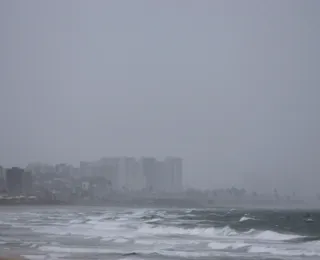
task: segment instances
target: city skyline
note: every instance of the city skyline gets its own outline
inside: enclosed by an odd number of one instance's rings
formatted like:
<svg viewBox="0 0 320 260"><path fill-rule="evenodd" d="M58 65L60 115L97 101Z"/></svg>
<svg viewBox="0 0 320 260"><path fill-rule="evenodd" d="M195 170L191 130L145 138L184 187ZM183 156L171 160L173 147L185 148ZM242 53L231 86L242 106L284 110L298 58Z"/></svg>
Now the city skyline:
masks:
<svg viewBox="0 0 320 260"><path fill-rule="evenodd" d="M305 193L316 192L320 178L319 108L320 60L318 48L320 44L319 29L319 1L196 1L177 2L167 1L135 1L124 4L118 1L35 1L0 1L0 30L3 40L0 49L0 83L1 87L0 106L1 135L0 140L0 163L6 166L26 164L37 160L50 163L65 161L74 164L83 159L93 160L101 155L127 154L135 156L153 154L156 158L175 153L184 158L186 184L201 188L240 186L249 189L257 188L263 190L276 186L289 193L296 189Z"/></svg>

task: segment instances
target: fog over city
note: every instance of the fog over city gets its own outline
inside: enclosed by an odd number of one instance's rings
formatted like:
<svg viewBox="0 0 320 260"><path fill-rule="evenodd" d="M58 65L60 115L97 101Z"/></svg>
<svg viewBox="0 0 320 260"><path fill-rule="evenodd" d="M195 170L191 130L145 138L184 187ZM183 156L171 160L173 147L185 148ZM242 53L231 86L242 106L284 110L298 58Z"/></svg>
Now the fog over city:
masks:
<svg viewBox="0 0 320 260"><path fill-rule="evenodd" d="M39 0L21 1L1 0L0 8L0 165L7 167L17 166L24 167L31 162L79 164L82 160L93 161L105 156L153 156L161 159L167 156L183 157L183 181L185 187L208 188L237 187L260 191L271 191L275 188L282 192L313 193L319 192L320 172L320 87L320 35L319 1L140 1L99 1L69 0L45 1Z"/></svg>

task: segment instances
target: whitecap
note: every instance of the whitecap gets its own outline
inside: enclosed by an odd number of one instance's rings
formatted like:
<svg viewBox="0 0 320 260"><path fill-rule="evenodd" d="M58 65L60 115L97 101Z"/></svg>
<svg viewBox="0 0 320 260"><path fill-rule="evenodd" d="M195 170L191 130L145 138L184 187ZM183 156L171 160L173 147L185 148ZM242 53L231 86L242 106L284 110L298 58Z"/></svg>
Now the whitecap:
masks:
<svg viewBox="0 0 320 260"><path fill-rule="evenodd" d="M276 241L284 241L298 238L302 237L302 236L290 234L285 234L274 232L275 231L265 230L267 231L263 231L255 236L254 238L257 239L265 240Z"/></svg>
<svg viewBox="0 0 320 260"><path fill-rule="evenodd" d="M240 218L239 222L242 222L250 220L257 220L255 218L246 216L244 216Z"/></svg>
<svg viewBox="0 0 320 260"><path fill-rule="evenodd" d="M236 231L227 226L223 228L197 228L187 229L175 227L154 227L147 225L142 225L138 230L137 232L146 234L151 235L181 235L200 236L207 237L228 236L234 236L238 234Z"/></svg>
<svg viewBox="0 0 320 260"><path fill-rule="evenodd" d="M239 250L248 248L252 245L242 242L236 242L232 243L228 242L220 242L214 241L216 242L210 242L207 246L214 250L225 250L229 249L230 250Z"/></svg>
<svg viewBox="0 0 320 260"><path fill-rule="evenodd" d="M126 238L120 238L122 237L114 239L113 238L112 242L117 243L128 243L130 240Z"/></svg>
<svg viewBox="0 0 320 260"><path fill-rule="evenodd" d="M305 250L301 249L295 249L279 248L268 246L253 246L247 251L250 253L264 254L268 254L278 256L292 256L290 257L299 256L310 256L308 257L316 256L320 256L320 252L310 251Z"/></svg>
<svg viewBox="0 0 320 260"><path fill-rule="evenodd" d="M47 258L47 256L45 255L22 255L20 256L27 258L25 259L38 260L46 260Z"/></svg>
<svg viewBox="0 0 320 260"><path fill-rule="evenodd" d="M208 245L211 249L216 250L223 250L227 248L228 246L229 245L224 243L218 242L210 242Z"/></svg>
<svg viewBox="0 0 320 260"><path fill-rule="evenodd" d="M70 253L68 254L77 253L113 253L113 251L107 249L95 248L87 248L83 247L79 248L74 247L72 248L61 247L53 246L43 246L38 248L40 249L38 250L46 252L63 253Z"/></svg>

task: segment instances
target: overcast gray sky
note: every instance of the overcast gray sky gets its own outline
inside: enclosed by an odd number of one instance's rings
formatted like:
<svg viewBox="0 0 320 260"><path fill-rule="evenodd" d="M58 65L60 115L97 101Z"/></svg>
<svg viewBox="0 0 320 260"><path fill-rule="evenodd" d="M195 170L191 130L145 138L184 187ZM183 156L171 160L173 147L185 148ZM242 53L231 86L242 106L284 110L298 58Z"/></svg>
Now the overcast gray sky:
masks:
<svg viewBox="0 0 320 260"><path fill-rule="evenodd" d="M91 160L110 155L157 156L178 155L184 158L185 184L204 188L235 185L267 190L277 187L284 190L316 190L320 181L320 70L320 1L226 1L146 1L62 0L50 1L0 0L0 164L7 166L18 165L25 166L28 162L39 161L54 163L67 162L78 164L80 160Z"/></svg>

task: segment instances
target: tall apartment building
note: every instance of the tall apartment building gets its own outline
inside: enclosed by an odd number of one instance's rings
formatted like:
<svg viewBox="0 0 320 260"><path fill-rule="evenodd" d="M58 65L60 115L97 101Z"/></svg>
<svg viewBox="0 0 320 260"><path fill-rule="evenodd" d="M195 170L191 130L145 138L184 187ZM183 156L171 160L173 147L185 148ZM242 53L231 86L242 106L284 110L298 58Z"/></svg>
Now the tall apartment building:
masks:
<svg viewBox="0 0 320 260"><path fill-rule="evenodd" d="M144 177L141 171L137 160L133 157L120 157L119 160L118 176L119 180L119 185L123 191L138 191L143 189L145 185L144 178Z"/></svg>
<svg viewBox="0 0 320 260"><path fill-rule="evenodd" d="M33 176L34 175L51 174L55 172L55 166L41 163L32 163L28 164L25 170L29 172L32 172Z"/></svg>
<svg viewBox="0 0 320 260"><path fill-rule="evenodd" d="M0 167L0 194L5 192L6 190L6 183L5 168L1 166Z"/></svg>
<svg viewBox="0 0 320 260"><path fill-rule="evenodd" d="M155 190L158 192L167 192L168 190L168 173L165 162L163 161L157 161L156 166L156 175L155 180L156 178Z"/></svg>
<svg viewBox="0 0 320 260"><path fill-rule="evenodd" d="M116 158L111 158L105 157L97 161L89 162L81 161L79 170L81 178L82 177L87 177L91 178L100 177L104 178L109 184L111 190L118 190L119 188L118 173L118 169L119 165L118 163L119 159L115 157Z"/></svg>
<svg viewBox="0 0 320 260"><path fill-rule="evenodd" d="M81 177L87 177L92 176L93 172L93 164L95 163L84 161L80 161L80 165L79 172Z"/></svg>
<svg viewBox="0 0 320 260"><path fill-rule="evenodd" d="M25 195L31 195L33 191L32 190L33 186L33 182L32 173L27 171L24 171L22 177L22 193Z"/></svg>
<svg viewBox="0 0 320 260"><path fill-rule="evenodd" d="M98 176L106 178L111 184L112 188L112 190L118 191L122 189L122 183L120 182L119 175L119 160L121 160L117 157L103 157L105 158L101 158L97 163L96 161L96 171L95 175Z"/></svg>
<svg viewBox="0 0 320 260"><path fill-rule="evenodd" d="M14 168L7 169L6 172L6 183L7 189L9 194L14 195L20 195L25 194L23 195L28 195L32 193L32 174L29 172L27 172L23 169L16 167L12 167Z"/></svg>
<svg viewBox="0 0 320 260"><path fill-rule="evenodd" d="M182 159L178 157L168 157L163 161L165 162L166 174L165 186L167 187L166 191L171 192L181 192L183 189L183 176Z"/></svg>
<svg viewBox="0 0 320 260"><path fill-rule="evenodd" d="M175 157L168 157L163 161L159 161L152 157L141 157L138 161L133 157L106 157L94 162L80 162L80 171L82 176L93 177L104 177L110 184L111 189L115 191L138 191L145 190L151 192L178 192L182 191L182 159Z"/></svg>
<svg viewBox="0 0 320 260"><path fill-rule="evenodd" d="M144 177L145 179L145 187L147 191L153 191L157 189L157 161L155 158L151 157L142 157L139 162L140 163L140 167L141 173Z"/></svg>

